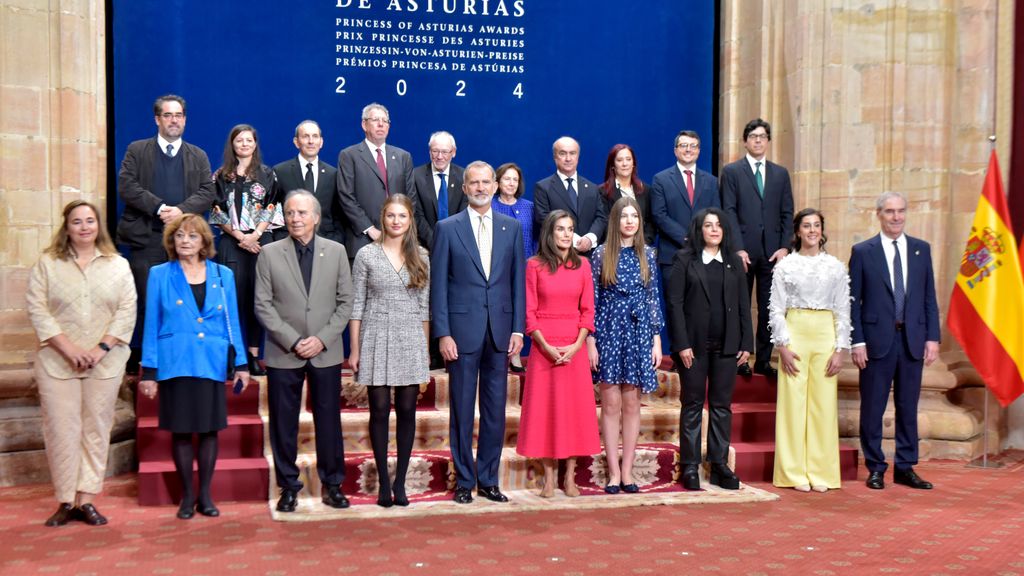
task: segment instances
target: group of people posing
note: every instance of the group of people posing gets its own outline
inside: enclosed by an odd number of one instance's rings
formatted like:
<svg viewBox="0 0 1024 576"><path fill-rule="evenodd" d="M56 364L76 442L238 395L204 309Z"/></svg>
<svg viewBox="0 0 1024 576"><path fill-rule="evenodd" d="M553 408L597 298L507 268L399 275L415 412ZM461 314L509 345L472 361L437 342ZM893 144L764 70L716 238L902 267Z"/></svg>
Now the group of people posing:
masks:
<svg viewBox="0 0 1024 576"><path fill-rule="evenodd" d="M733 386L737 374L751 376L748 358L755 352L754 371L779 380L774 484L808 492L840 487L836 381L847 348L861 371L861 440L871 488L884 487L880 421L892 385L897 406L896 482L930 489L911 469L917 461L916 408L922 365L937 358L939 328L928 244L903 234L907 200L895 192L881 195L876 211L883 233L854 247L849 269L825 251L825 216L812 208L795 214L787 169L765 160L771 126L757 118L743 129L747 156L723 168L721 181L696 167L701 138L685 129L674 138L676 162L647 185L639 179L633 148L620 143L609 151L602 185L578 176L579 143L565 136L552 144L556 173L534 185L533 203L523 198L524 177L517 164L456 166L456 139L445 131L429 138L430 162L414 169L408 152L386 143L391 121L384 105L370 104L361 111L365 139L340 151L337 168L319 160L323 137L316 121L304 120L294 131L298 156L270 168L262 163L257 133L249 124L233 127L225 144L223 165L212 174L204 151L181 140L187 118L184 99L170 94L153 103L158 136L131 143L122 162L118 190L125 207L116 238L129 249L127 261L119 256L92 203L70 202L51 246L33 270L28 295L30 315L41 342L37 370L48 451L59 508L46 524L107 522L91 502L101 485L116 392L127 366L141 365L140 394L159 399L159 427L172 432L173 458L182 484L178 518L220 514L210 495L219 431L226 427L226 381L239 393L265 368L279 512L293 512L302 486L296 460L302 383L309 385L323 504L348 508L339 407L344 328L350 337L349 366L368 391L371 441L379 479L378 506L409 505L405 482L415 435L415 406L432 364L449 370L451 451L456 475L455 502L468 504L476 496L504 503L497 472L504 443L508 369L527 372L516 450L544 463L543 498L555 493L559 460L565 460L563 492L577 496L575 458L605 450L607 494L640 492L632 469L640 427L641 395L656 390L665 323L682 385L680 424L681 482L686 489L701 489L699 466L707 461L709 482L726 490L741 484L727 464ZM389 416L393 402L397 418L395 465L389 469ZM705 401L709 412L707 451L701 455L701 419ZM749 298L756 284L758 311L756 350ZM474 456L473 427L479 401L479 433ZM781 375L768 363L777 346ZM593 384L600 388L601 412L597 418ZM520 358L525 342L532 342L525 368ZM198 491L192 483L193 461L198 461Z"/></svg>

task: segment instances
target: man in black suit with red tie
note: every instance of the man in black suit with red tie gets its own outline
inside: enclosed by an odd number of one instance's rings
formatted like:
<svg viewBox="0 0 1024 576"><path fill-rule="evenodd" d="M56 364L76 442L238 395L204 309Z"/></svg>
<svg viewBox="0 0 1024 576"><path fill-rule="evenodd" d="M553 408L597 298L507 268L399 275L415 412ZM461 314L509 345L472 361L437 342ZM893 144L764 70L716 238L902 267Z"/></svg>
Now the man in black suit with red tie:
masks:
<svg viewBox="0 0 1024 576"><path fill-rule="evenodd" d="M574 246L581 255L588 257L592 251L604 238L607 222L607 214L597 186L577 173L580 150L578 142L570 137L561 137L553 143L553 155L556 166L556 173L549 177L536 183L534 190L534 229L539 230L548 214L555 209L565 210L572 215L575 227L573 238Z"/></svg>
<svg viewBox="0 0 1024 576"><path fill-rule="evenodd" d="M451 162L456 154L456 145L454 137L445 131L431 133L428 143L430 162L413 169L415 218L419 242L425 248L430 250L433 243L433 234L436 223L465 209L469 205L462 189L465 169Z"/></svg>
<svg viewBox="0 0 1024 576"><path fill-rule="evenodd" d="M299 123L295 130L293 142L300 154L274 166L279 190L276 201L283 202L285 195L292 190L304 189L314 194L321 206L323 213L317 234L340 243L345 242L345 231L344 218L336 187L337 171L335 167L319 159L319 153L323 145L321 128L316 121L307 119ZM275 241L287 237L287 227L281 227L275 231Z"/></svg>
<svg viewBox="0 0 1024 576"><path fill-rule="evenodd" d="M751 294L756 280L758 318L756 334L756 356L754 371L773 378L777 376L777 370L771 367L769 361L773 350L768 327L768 306L774 265L789 253L788 247L793 237L794 204L790 177L787 169L765 159L766 153L771 137L771 127L765 120L758 118L747 123L743 131L745 157L724 166L720 178L722 207L728 215L733 226L737 252L746 267L748 288ZM750 368L741 364L739 374L750 375Z"/></svg>

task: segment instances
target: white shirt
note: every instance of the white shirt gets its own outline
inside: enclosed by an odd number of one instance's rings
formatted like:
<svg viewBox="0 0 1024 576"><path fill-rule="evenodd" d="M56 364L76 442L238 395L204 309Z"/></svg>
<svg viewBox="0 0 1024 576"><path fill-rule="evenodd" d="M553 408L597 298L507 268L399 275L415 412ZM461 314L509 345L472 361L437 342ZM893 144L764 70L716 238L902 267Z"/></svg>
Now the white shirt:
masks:
<svg viewBox="0 0 1024 576"><path fill-rule="evenodd" d="M377 154L376 152L378 148L381 150L381 154L384 161L385 167L386 169L387 165L387 160L386 143L382 144L378 146L373 143L368 139L364 139L364 142L370 151L372 159L376 160Z"/></svg>
<svg viewBox="0 0 1024 576"><path fill-rule="evenodd" d="M765 178L765 168L767 161L763 156L760 160L756 159L748 153L746 157L752 173L755 174L755 180L756 178L756 174L760 171L762 178L762 183L766 182ZM760 163L760 168L755 164Z"/></svg>
<svg viewBox="0 0 1024 576"><path fill-rule="evenodd" d="M702 251L702 261L704 265L706 265L713 261L717 261L724 264L724 261L720 250L713 256L708 253L706 249Z"/></svg>
<svg viewBox="0 0 1024 576"><path fill-rule="evenodd" d="M886 261L891 287L895 294L895 284L893 270L893 259L895 254L894 250L893 239L881 233L880 237ZM901 233L899 237L895 239L899 247L901 259L903 283L904 293L906 288L908 259L907 254L907 242L905 234Z"/></svg>
<svg viewBox="0 0 1024 576"><path fill-rule="evenodd" d="M685 165L677 161L676 166L680 173L683 178L684 186L685 188L686 178L686 172L687 170L691 171L693 180L694 191L696 192L697 170L695 164Z"/></svg>
<svg viewBox="0 0 1024 576"><path fill-rule="evenodd" d="M804 256L797 252L787 256L774 266L769 305L769 325L772 343L778 346L789 345L790 337L785 315L789 309L829 310L833 313L836 337L835 349L849 349L852 331L850 307L851 303L848 274L844 265L833 256L822 252L815 256Z"/></svg>
<svg viewBox="0 0 1024 576"><path fill-rule="evenodd" d="M313 178L314 182L313 184L314 190L309 192L315 192L318 182L319 175L318 162L318 156L311 160L307 160L301 153L298 155L298 159L300 166L300 174L303 179L304 180L307 169L307 164L311 163L312 165Z"/></svg>
<svg viewBox="0 0 1024 576"><path fill-rule="evenodd" d="M444 174L446 183L450 187L450 171L451 165L450 162L443 171L437 171L431 163L430 168L433 175L435 194L438 199L440 198L440 179L439 174Z"/></svg>
<svg viewBox="0 0 1024 576"><path fill-rule="evenodd" d="M580 187L578 173L576 172L568 176L560 172L556 171L556 173L562 183L564 188L568 191L568 179L573 178L573 186L576 193L578 203L580 192ZM582 236L578 234L574 229L573 240L573 246L578 248L579 241L584 237L589 238L591 242L591 249L597 248L598 240L595 234L591 233L588 233Z"/></svg>
<svg viewBox="0 0 1024 576"><path fill-rule="evenodd" d="M178 154L183 142L181 138L180 138L173 142L171 142L163 138L163 136L158 134L158 143L160 147L160 151L165 154L167 153L167 146L170 145L172 146L172 152L169 156L174 157Z"/></svg>
<svg viewBox="0 0 1024 576"><path fill-rule="evenodd" d="M490 243L493 251L493 214L490 206L485 213L481 214L471 207L466 209L470 217L470 221L474 238L479 242L479 232L481 219L486 220L486 233L491 241Z"/></svg>

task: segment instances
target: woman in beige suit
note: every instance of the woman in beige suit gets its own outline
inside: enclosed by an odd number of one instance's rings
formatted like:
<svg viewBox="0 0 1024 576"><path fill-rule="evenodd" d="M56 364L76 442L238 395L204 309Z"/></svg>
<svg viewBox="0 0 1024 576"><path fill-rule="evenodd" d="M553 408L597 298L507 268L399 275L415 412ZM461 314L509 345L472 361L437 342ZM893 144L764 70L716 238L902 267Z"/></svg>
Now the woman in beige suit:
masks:
<svg viewBox="0 0 1024 576"><path fill-rule="evenodd" d="M85 200L74 200L64 207L62 224L31 273L27 297L30 318L41 344L33 366L42 409L47 458L59 508L46 522L46 526L60 526L78 518L90 525L104 525L108 520L93 506L93 497L101 491L107 459L116 398L124 376L130 341L136 320L136 292L128 262L118 254L95 206Z"/></svg>

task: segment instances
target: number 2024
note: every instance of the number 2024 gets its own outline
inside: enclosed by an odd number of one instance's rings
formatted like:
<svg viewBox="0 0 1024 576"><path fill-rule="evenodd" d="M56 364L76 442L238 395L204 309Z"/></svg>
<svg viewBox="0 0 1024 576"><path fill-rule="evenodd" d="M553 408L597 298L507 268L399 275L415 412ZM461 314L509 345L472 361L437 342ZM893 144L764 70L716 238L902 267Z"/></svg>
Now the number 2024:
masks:
<svg viewBox="0 0 1024 576"><path fill-rule="evenodd" d="M463 80L458 80L455 84L456 87L454 95L458 97L463 97L467 95L466 91L467 83ZM338 94L345 94L346 90L345 86L347 81L343 75L336 78L336 84L335 92ZM400 96L406 95L408 88L407 83L405 79L398 79L395 88L397 94ZM521 99L524 93L521 81L515 87L511 93L519 99Z"/></svg>

